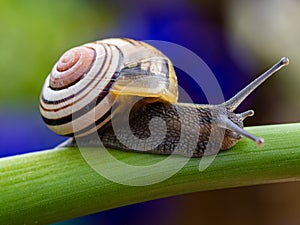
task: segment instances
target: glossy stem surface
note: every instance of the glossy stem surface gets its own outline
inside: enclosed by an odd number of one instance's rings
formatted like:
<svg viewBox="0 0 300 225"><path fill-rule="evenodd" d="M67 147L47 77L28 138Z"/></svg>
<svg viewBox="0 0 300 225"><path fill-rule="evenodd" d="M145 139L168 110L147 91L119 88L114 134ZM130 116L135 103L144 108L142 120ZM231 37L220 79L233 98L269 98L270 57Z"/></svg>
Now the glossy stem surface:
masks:
<svg viewBox="0 0 300 225"><path fill-rule="evenodd" d="M0 159L0 197L1 201L0 216L1 224L48 224L130 204L171 196L200 191L278 182L295 181L300 179L300 124L287 124L285 125L278 125L251 127L247 128L248 131L265 138L265 145L262 149L254 145L252 141L244 139L231 149L218 154L209 167L205 171L199 172L199 158L190 159L181 170L171 177L162 182L146 186L129 186L115 183L99 175L88 165L77 148L70 148L50 150L10 157ZM163 159L167 156L138 153L131 153L114 150L109 150L112 155L126 163L136 165L150 165ZM164 174L166 170L172 170L183 157L179 156L171 160L166 169L158 166L157 170ZM107 170L113 175L117 170L111 164L107 163ZM126 178L134 174L119 174ZM98 151L94 149L81 149L88 151ZM157 176L148 173L146 177ZM106 157L100 150L100 156Z"/></svg>

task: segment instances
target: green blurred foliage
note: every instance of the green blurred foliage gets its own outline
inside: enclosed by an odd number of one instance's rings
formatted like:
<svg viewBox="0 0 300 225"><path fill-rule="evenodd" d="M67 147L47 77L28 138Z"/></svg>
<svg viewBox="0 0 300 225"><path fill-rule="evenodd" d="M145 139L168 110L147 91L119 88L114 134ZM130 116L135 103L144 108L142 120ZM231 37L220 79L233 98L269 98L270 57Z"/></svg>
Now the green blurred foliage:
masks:
<svg viewBox="0 0 300 225"><path fill-rule="evenodd" d="M60 55L67 49L85 42L97 39L97 34L99 33L112 22L112 17L107 12L105 5L92 1L68 0L64 1L52 0L28 0L24 1L20 0L2 0L0 3L0 27L1 31L0 44L0 69L1 73L0 94L0 106L4 103L14 101L38 101L38 97L45 78Z"/></svg>

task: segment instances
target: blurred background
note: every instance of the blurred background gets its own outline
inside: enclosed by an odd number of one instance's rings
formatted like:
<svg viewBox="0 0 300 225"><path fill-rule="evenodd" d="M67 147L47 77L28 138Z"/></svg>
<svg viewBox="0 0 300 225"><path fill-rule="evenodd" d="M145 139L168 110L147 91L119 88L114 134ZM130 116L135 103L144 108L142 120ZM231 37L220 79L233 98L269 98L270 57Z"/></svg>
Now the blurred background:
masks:
<svg viewBox="0 0 300 225"><path fill-rule="evenodd" d="M126 37L142 40L162 40L176 43L190 49L203 59L214 73L223 91L226 100L283 56L289 56L291 63L289 67L282 70L260 88L239 107L240 111L251 108L256 112L255 117L246 120L246 126L265 124L299 122L300 103L299 99L300 69L299 65L300 59L300 31L298 23L300 19L300 1L294 0L266 0L229 0L225 1L185 0L159 0L147 1L130 0L126 1L118 0L105 1L91 0L68 0L64 1L52 0L0 0L0 69L1 73L0 92L0 157L4 157L53 147L65 139L49 131L43 123L38 113L39 96L44 80L61 54L70 48L87 42L110 37ZM296 224L300 224L300 182L268 185L196 193L133 205L58 223L55 225L78 224L170 224L174 225L195 223L200 224ZM195 101L201 103L205 102L198 89L181 71L177 71L179 83Z"/></svg>

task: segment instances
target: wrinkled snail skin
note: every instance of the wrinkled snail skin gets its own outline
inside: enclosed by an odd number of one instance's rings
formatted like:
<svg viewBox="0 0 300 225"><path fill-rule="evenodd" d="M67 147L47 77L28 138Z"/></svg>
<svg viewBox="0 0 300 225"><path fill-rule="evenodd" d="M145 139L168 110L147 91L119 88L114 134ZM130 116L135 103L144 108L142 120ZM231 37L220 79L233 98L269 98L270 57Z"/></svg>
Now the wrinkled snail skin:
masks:
<svg viewBox="0 0 300 225"><path fill-rule="evenodd" d="M228 149L239 141L243 137L232 131L219 126L219 119L215 116L221 114L229 118L235 124L240 127L244 127L242 122L245 117L232 113L220 110L220 107L216 107L204 105L194 105L181 103L173 104L158 101L153 103L146 103L139 107L130 117L129 121L132 135L122 129L122 124L114 128L111 123L99 130L98 134L100 138L86 137L76 139L80 146L96 146L100 144L99 139L105 147L130 151L136 151L145 152L146 145L150 145L151 149L146 152L158 154L172 154L177 147L180 155L196 157L200 157L204 154L209 155L216 153L216 150L223 150ZM152 121L152 126L158 129L163 128L160 120L152 120L152 118L162 118L167 127L166 131L162 130L156 130L152 133L149 129L149 122ZM161 133L165 136L163 140L158 146L152 145L151 140L147 142L147 138L151 136L154 140L160 138ZM214 129L215 138L213 144L210 149L206 149L212 129ZM187 125L188 133L182 136L182 130L184 125L182 125L183 119ZM134 143L137 141L131 136L133 135L144 141L140 143ZM121 143L119 140L120 138L126 142ZM116 129L118 129L118 135L115 134ZM127 146L135 146L133 149ZM75 141L72 146L76 146Z"/></svg>
<svg viewBox="0 0 300 225"><path fill-rule="evenodd" d="M243 119L254 114L253 109L236 115L234 111L246 97L268 78L282 67L290 63L285 57L226 102L219 105L209 105L178 103L177 79L171 61L157 49L143 42L125 38L113 38L86 44L72 49L66 52L55 65L45 82L40 99L40 109L42 117L49 128L58 134L73 137L59 146L99 146L102 142L104 146L127 151L133 151L160 154L177 154L192 157L214 154L221 150L229 149L234 145L244 136L255 141L257 145L263 145L263 139L254 136L243 129ZM133 107L129 106L131 102L136 102ZM127 110L129 118L125 115Z"/></svg>

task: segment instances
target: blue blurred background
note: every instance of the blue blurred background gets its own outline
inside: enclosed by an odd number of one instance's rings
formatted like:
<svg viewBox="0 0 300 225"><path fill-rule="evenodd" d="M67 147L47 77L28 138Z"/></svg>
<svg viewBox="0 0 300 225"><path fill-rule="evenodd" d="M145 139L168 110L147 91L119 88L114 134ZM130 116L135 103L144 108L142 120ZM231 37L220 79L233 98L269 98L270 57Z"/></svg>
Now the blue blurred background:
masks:
<svg viewBox="0 0 300 225"><path fill-rule="evenodd" d="M223 91L226 100L284 55L290 56L291 65L267 82L244 102L238 110L253 108L256 112L255 117L247 120L245 125L255 125L294 122L299 121L300 104L298 99L299 93L300 30L297 22L300 18L300 2L291 0L286 0L283 5L279 0L270 1L264 0L259 1L231 0L227 1L163 0L142 1L134 0L123 1L71 0L62 1L54 0L1 0L0 5L0 69L1 73L0 92L0 158L53 147L65 139L56 135L46 128L39 115L38 108L40 91L45 78L62 53L70 48L87 42L110 37L128 37L140 40L162 40L176 43L192 50L206 62L214 73ZM56 225L75 224L186 224L193 223L214 224L299 224L300 220L299 210L300 206L300 184L296 182L288 184L279 184L196 193L148 202L124 207L59 223ZM195 102L205 102L200 89L178 69L179 84L188 92Z"/></svg>

